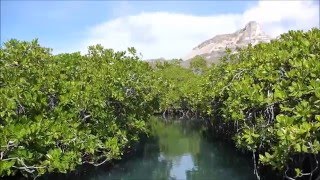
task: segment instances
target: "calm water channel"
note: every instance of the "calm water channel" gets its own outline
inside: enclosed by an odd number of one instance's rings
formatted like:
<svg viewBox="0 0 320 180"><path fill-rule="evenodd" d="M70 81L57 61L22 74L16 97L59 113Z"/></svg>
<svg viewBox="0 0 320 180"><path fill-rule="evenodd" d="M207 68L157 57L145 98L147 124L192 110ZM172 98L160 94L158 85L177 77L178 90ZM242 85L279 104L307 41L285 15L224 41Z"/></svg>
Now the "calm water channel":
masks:
<svg viewBox="0 0 320 180"><path fill-rule="evenodd" d="M234 147L226 143L220 142L210 142L203 138L199 129L199 123L189 120L177 120L164 122L160 119L154 126L156 138L150 140L144 145L142 150L134 156L117 164L109 170L103 170L100 168L92 172L71 179L92 180L121 179L122 180L142 180L146 179L150 180L154 179L159 180L163 179L176 180L190 179L195 180L207 179L214 180L248 180L255 179L253 172L252 163L251 159L243 156L236 152Z"/></svg>

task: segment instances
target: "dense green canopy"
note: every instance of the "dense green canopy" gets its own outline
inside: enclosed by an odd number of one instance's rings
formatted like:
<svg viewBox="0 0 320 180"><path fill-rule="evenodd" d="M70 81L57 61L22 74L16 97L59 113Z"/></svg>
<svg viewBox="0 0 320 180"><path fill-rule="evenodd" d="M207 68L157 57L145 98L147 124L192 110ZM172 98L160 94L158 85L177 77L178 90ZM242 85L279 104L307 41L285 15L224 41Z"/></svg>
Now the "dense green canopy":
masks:
<svg viewBox="0 0 320 180"><path fill-rule="evenodd" d="M192 60L190 68L181 68L179 60L161 63L153 67L136 57L134 48L129 48L127 52L115 52L111 49L106 49L99 45L89 47L86 56L79 53L52 55L51 50L40 46L36 40L29 42L14 40L7 41L0 50L0 156L0 176L12 176L19 172L26 176L37 176L49 172L68 172L85 163L99 165L110 160L119 158L144 135L149 134L150 116L160 112L179 114L184 117L201 116L208 121L208 130L214 136L220 135L233 139L237 147L246 151L252 152L257 178L261 165L274 168L288 178L307 176L314 178L319 174L320 124L320 29L312 29L307 32L297 31L290 31L276 40L241 49L236 53L227 53L218 64L208 67L199 55Z"/></svg>

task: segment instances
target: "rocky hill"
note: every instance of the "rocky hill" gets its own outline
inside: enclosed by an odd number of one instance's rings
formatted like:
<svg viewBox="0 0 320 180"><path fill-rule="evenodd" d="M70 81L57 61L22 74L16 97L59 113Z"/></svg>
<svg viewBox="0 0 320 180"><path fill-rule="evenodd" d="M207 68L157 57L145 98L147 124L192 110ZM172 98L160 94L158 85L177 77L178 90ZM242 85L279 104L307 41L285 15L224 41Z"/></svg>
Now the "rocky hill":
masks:
<svg viewBox="0 0 320 180"><path fill-rule="evenodd" d="M190 63L191 58L195 57L197 55L201 55L206 59L209 64L216 63L221 56L223 56L226 48L229 48L234 51L237 47L241 48L247 46L250 42L253 46L261 42L269 42L272 38L264 33L260 25L256 21L252 21L247 23L244 28L230 34L217 35L210 39L205 41L194 48L192 50L184 59L182 63L183 66L188 67Z"/></svg>

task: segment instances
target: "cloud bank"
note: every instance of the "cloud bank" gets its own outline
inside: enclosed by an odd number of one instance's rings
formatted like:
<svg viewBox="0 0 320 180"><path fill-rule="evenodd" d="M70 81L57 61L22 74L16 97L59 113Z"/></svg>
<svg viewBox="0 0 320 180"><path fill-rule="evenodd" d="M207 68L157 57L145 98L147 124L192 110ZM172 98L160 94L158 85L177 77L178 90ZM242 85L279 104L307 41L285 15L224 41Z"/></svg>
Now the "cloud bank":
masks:
<svg viewBox="0 0 320 180"><path fill-rule="evenodd" d="M134 47L143 54L143 59L150 59L162 57L167 58L180 58L184 56L200 43L218 34L231 33L244 26L248 22L254 20L261 24L263 30L273 38L289 30L307 30L313 27L319 27L319 3L310 1L259 1L256 5L249 8L240 14L224 14L208 16L197 16L193 15L163 12L144 12L134 15L119 17L99 24L89 29L88 36L81 43L82 52L86 52L87 46L95 44L101 44L107 48L112 48L116 50L125 50L129 47Z"/></svg>

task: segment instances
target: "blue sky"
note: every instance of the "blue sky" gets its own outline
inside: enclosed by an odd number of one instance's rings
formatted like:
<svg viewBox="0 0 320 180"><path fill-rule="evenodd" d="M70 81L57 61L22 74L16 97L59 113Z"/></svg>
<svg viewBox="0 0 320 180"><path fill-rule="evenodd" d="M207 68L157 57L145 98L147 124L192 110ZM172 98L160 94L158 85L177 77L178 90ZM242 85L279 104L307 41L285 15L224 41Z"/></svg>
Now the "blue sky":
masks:
<svg viewBox="0 0 320 180"><path fill-rule="evenodd" d="M148 58L156 58L160 56L169 58L182 56L200 42L220 33L230 33L244 25L248 20L257 20L265 26L268 32L275 36L290 29L307 29L318 24L319 20L315 18L317 3L297 3L288 1L289 6L284 4L278 6L291 7L283 12L279 12L272 7L278 5L262 3L257 1L138 1L17 1L1 1L1 44L11 38L16 38L22 40L31 40L38 37L41 44L54 49L53 53L80 51L85 51L88 45L99 43L109 48L113 48L117 50L124 50L128 47L134 46ZM295 16L297 9L305 12ZM269 13L274 11L275 16ZM180 50L172 50L175 48Z"/></svg>

